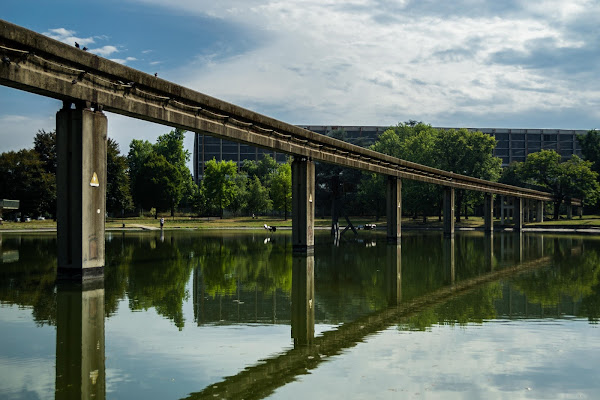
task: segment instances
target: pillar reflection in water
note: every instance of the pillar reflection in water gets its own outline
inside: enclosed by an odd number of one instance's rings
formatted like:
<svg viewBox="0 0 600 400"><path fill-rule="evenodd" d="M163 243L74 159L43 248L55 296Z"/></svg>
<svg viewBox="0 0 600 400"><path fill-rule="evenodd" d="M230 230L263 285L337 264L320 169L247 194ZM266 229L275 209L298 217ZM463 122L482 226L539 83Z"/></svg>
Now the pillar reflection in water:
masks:
<svg viewBox="0 0 600 400"><path fill-rule="evenodd" d="M484 236L484 248L485 256L486 270L491 272L494 268L493 257L493 246L494 236L492 231Z"/></svg>
<svg viewBox="0 0 600 400"><path fill-rule="evenodd" d="M398 305L401 301L402 296L401 285L401 245L399 241L397 244L388 243L386 247L386 257L385 276L386 294L388 302L388 305L393 306Z"/></svg>
<svg viewBox="0 0 600 400"><path fill-rule="evenodd" d="M294 346L305 345L311 344L314 338L315 309L314 294L314 255L305 256L299 255L292 258L292 299L291 334L294 341Z"/></svg>
<svg viewBox="0 0 600 400"><path fill-rule="evenodd" d="M57 283L57 319L56 348L56 399L105 399L105 354L104 331L104 294L103 281L94 280L83 285L74 283Z"/></svg>
<svg viewBox="0 0 600 400"><path fill-rule="evenodd" d="M444 237L443 242L443 258L445 275L447 283L454 284L455 280L455 242L454 235L450 237Z"/></svg>

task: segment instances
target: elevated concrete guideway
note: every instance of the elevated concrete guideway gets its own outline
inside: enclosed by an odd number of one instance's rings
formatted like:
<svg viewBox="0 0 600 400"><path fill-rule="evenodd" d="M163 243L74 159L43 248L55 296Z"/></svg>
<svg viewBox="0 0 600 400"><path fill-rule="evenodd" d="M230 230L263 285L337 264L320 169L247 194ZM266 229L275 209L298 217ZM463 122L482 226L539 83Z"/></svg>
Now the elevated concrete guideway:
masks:
<svg viewBox="0 0 600 400"><path fill-rule="evenodd" d="M265 116L203 94L83 51L0 19L0 53L11 60L0 64L0 84L58 99L74 102L89 102L104 110L144 120L206 134L310 159L402 178L438 184L450 187L539 200L552 201L552 196L548 193L500 184L453 173L402 160L306 130Z"/></svg>
<svg viewBox="0 0 600 400"><path fill-rule="evenodd" d="M465 189L521 199L553 201L553 197L548 193L486 181L433 168L399 159L306 130L248 110L83 51L0 19L0 84L26 91L62 100L65 106L57 115L57 140L59 147L57 180L59 197L69 201L68 205L58 208L59 232L59 265L64 264L75 270L77 265L96 270L104 263L103 247L100 242L104 232L103 217L106 203L102 200L105 190L106 148L106 119L102 110L276 151L294 156L292 171L292 191L297 198L293 202L293 248L301 252L309 252L314 244L313 226L314 214L314 162L319 161L387 175L388 209L388 239L396 242L400 236L401 186L400 179L409 179L441 185L447 188L449 198L454 196L454 189ZM449 200L445 215L451 220L454 214L454 202ZM449 234L453 234L453 224L448 224ZM515 228L519 230L523 223L516 222ZM514 202L522 207L523 201ZM522 216L518 209L514 214Z"/></svg>

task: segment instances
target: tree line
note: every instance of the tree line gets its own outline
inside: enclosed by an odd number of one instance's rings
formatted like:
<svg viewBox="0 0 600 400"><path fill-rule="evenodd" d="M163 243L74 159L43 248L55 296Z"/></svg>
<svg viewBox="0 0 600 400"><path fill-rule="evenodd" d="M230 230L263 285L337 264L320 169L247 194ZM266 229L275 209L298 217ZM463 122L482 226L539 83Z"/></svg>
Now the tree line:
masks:
<svg viewBox="0 0 600 400"><path fill-rule="evenodd" d="M173 216L178 209L205 216L223 216L225 211L235 215L262 215L275 212L287 219L291 206L291 159L280 165L267 154L260 161L246 160L238 166L235 162L210 160L205 164L202 182L195 184L187 165L191 153L183 148L184 130L175 129L158 137L155 143L135 139L131 141L127 155L121 154L118 144L110 137L107 146L107 213L112 216L137 215L146 212L170 212ZM497 140L487 134L461 129L440 130L418 121L409 121L390 128L381 134L370 149L409 161L477 178L550 191L555 198L554 217L558 218L561 203L578 197L588 206L595 206L600 196L598 177L600 170L600 133L593 130L579 137L583 158L574 155L564 162L556 151L546 150L529 154L524 162L514 163L503 169L500 158L492 156ZM40 130L35 136L32 149L0 153L0 197L21 200L20 211L24 215L53 217L56 209L56 133ZM385 177L379 175L322 163L316 163L316 202L318 214L331 216L335 222L340 216L359 215L379 217L385 215ZM427 221L428 217L442 217L442 186L405 180L402 189L404 214ZM483 202L483 194L479 192L456 190L457 222L480 209ZM345 141L346 131L337 130L329 135Z"/></svg>

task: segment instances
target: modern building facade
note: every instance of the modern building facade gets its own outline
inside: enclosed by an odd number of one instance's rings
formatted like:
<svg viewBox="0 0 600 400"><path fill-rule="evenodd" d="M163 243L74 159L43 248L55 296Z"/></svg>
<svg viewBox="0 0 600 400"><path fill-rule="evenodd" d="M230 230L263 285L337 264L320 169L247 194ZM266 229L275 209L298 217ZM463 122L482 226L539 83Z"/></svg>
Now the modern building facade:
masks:
<svg viewBox="0 0 600 400"><path fill-rule="evenodd" d="M544 149L557 151L565 160L574 154L581 156L581 149L576 136L586 134L587 130L538 129L470 128L466 128L471 131L480 131L495 137L497 141L497 146L494 152L495 156L502 158L503 167L515 161L520 162L524 161L527 155ZM286 154L260 149L254 147L196 133L194 143L193 159L194 165L194 179L197 183L202 180L205 163L214 158L218 161L233 161L240 165L245 160L258 160L266 154L270 155L279 162L285 162L287 158ZM390 126L365 126L299 125L299 127L321 134L328 135L333 131L343 129L346 133L348 142L361 146L367 146L373 143ZM457 129L446 127L436 127L436 129Z"/></svg>

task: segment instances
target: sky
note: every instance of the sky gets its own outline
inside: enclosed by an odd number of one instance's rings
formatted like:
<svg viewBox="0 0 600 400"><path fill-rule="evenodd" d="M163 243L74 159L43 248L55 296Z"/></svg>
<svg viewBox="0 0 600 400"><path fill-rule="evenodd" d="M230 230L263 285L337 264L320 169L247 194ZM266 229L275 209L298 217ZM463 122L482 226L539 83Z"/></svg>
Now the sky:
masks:
<svg viewBox="0 0 600 400"><path fill-rule="evenodd" d="M291 124L314 125L394 125L411 119L443 127L600 129L600 83L597 66L600 62L600 2L596 0L457 0L453 1L413 0L299 0L295 1L267 0L106 0L99 2L63 0L5 1L0 11L0 18L69 44L76 42L88 47L91 52L148 73ZM37 130L53 130L61 102L0 86L0 152L32 147ZM132 139L154 140L172 128L108 113L108 133L126 154ZM188 133L185 145L191 151L194 136Z"/></svg>

